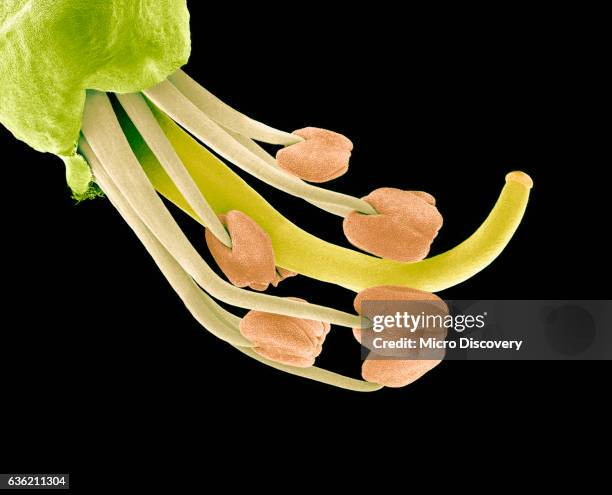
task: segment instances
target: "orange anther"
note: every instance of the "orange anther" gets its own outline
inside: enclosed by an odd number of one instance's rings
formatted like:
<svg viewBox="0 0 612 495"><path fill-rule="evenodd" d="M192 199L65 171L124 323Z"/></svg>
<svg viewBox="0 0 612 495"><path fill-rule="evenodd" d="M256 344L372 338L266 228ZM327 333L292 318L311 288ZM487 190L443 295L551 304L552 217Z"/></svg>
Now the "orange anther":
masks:
<svg viewBox="0 0 612 495"><path fill-rule="evenodd" d="M354 301L354 306L357 313L363 315L362 307L364 301L377 301L375 308L377 314L383 316L392 316L398 313L403 313L407 312L413 315L438 315L440 319L433 319L429 322L423 321L417 328L407 328L400 326L395 326L378 333L371 329L353 328L353 333L356 339L363 345L380 356L390 356L408 359L429 359L444 354L437 351L424 351L420 348L412 349L389 347L385 347L385 343L399 340L403 338L434 338L442 341L446 336L447 332L442 318L448 314L448 308L445 302L437 296L431 293L406 287L396 286L379 286L369 288L362 291L357 295ZM364 314L369 319L372 314ZM375 347L376 342L379 346Z"/></svg>
<svg viewBox="0 0 612 495"><path fill-rule="evenodd" d="M277 266L276 269L276 275L273 281L271 282L274 287L278 286L280 282L288 278L293 277L297 275L297 272L294 272Z"/></svg>
<svg viewBox="0 0 612 495"><path fill-rule="evenodd" d="M362 366L362 375L365 380L391 387L399 387L407 385L420 377L441 362L438 358L443 356L444 352L439 350L425 350L419 347L412 349L386 347L385 343L397 341L403 338L432 338L442 341L446 335L446 328L435 320L436 324L418 327L410 330L400 327L387 328L378 334L371 329L354 328L353 332L356 339L371 351ZM391 316L403 309L414 315L438 315L442 317L448 314L448 308L445 302L434 294L412 288L396 286L379 286L362 290L354 299L354 307L359 314L363 314L363 302L378 301L375 307L377 315ZM410 303L402 305L402 301ZM373 315L367 314L368 319Z"/></svg>
<svg viewBox="0 0 612 495"><path fill-rule="evenodd" d="M248 286L259 291L266 290L269 284L276 280L278 284L275 263L275 258L271 240L269 236L258 224L245 214L237 210L233 210L224 215L218 215L228 231L232 242L231 248L224 245L207 229L205 233L206 242L213 257L223 272L227 276L231 283L239 287L244 287Z"/></svg>
<svg viewBox="0 0 612 495"><path fill-rule="evenodd" d="M343 229L348 240L357 247L380 257L409 262L422 260L427 256L432 242L442 225L442 217L436 208L433 196L420 191L408 191L392 188L379 188L362 199L375 209L378 214L368 215L353 211L346 216L343 222Z"/></svg>
<svg viewBox="0 0 612 495"><path fill-rule="evenodd" d="M367 358L362 365L362 377L367 381L380 384L389 387L402 387L408 385L421 377L441 362L438 360L409 360L387 359L373 359Z"/></svg>
<svg viewBox="0 0 612 495"><path fill-rule="evenodd" d="M302 142L291 145L278 151L276 156L278 165L289 173L309 182L325 182L336 178L347 172L353 144L350 140L341 134L332 131L311 127L292 132L304 138Z"/></svg>
<svg viewBox="0 0 612 495"><path fill-rule="evenodd" d="M329 323L252 310L244 316L240 323L240 330L244 337L251 341L254 345L253 350L262 356L277 362L298 367L308 367L313 365L316 357L321 353L323 343L330 329ZM305 302L304 300L296 298L289 298L295 300Z"/></svg>

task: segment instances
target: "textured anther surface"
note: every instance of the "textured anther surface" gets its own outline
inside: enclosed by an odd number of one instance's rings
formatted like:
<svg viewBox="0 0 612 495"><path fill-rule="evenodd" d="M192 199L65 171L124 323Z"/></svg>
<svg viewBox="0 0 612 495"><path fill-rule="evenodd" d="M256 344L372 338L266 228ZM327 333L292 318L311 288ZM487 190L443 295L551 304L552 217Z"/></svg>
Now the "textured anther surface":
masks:
<svg viewBox="0 0 612 495"><path fill-rule="evenodd" d="M378 301L377 310L382 314L392 314L397 308L397 301L411 301L410 310L418 315L421 311L427 314L437 314L444 315L448 314L448 308L445 302L440 298L434 294L421 290L399 286L378 286L366 289L358 293L354 300L354 306L355 310L358 314L362 314L362 303L365 301ZM405 331L401 329L395 330L386 330L383 337L388 338L398 338L405 335ZM365 331L371 332L373 330L363 330L360 328L353 328L353 334L357 341L362 342L362 332Z"/></svg>
<svg viewBox="0 0 612 495"><path fill-rule="evenodd" d="M240 323L240 330L243 336L256 346L252 349L262 356L277 362L298 367L308 367L313 365L316 357L321 353L323 343L330 330L329 323L292 317L252 310L247 313ZM293 300L307 302L303 300L296 298L288 298Z"/></svg>
<svg viewBox="0 0 612 495"><path fill-rule="evenodd" d="M421 377L440 363L442 361L436 360L409 360L387 359L371 359L367 358L362 365L362 376L366 381L394 388L407 386Z"/></svg>
<svg viewBox="0 0 612 495"><path fill-rule="evenodd" d="M416 350L378 349L374 350L370 347L371 352L362 365L362 377L367 381L391 387L402 387L412 383L441 362L437 359L432 359L437 352L426 352L424 356L422 351ZM393 304L397 301L410 301L410 312L414 314L443 315L448 314L448 307L444 301L434 294L416 289L397 286L379 286L369 288L362 291L355 297L354 308L358 314L362 314L362 304L366 301L380 301L375 310L381 314L392 314L399 308ZM442 340L446 335L446 328L430 328L425 332L421 329L417 329L412 334L412 338L431 337ZM408 336L406 329L393 328L376 335L384 341L395 340ZM360 343L366 340L372 342L371 334L369 339L363 339L363 332L374 332L370 329L353 328L353 334ZM399 359L413 355L415 359Z"/></svg>
<svg viewBox="0 0 612 495"><path fill-rule="evenodd" d="M328 181L336 178L347 172L353 144L350 140L341 134L332 131L311 127L292 132L297 135L304 138L302 142L289 146L278 151L276 156L278 165L288 172L306 181L318 183Z"/></svg>
<svg viewBox="0 0 612 495"><path fill-rule="evenodd" d="M239 287L244 287L248 286L256 290L262 291L266 289L270 283L277 280L277 274L275 266L275 258L271 240L267 233L253 220L245 214L237 210L233 210L224 215L218 215L228 231L232 242L231 248L224 245L207 229L205 233L205 240L213 257L223 272L227 276L231 283Z"/></svg>
<svg viewBox="0 0 612 495"><path fill-rule="evenodd" d="M379 188L362 199L371 205L379 214L367 215L355 211L346 216L343 222L344 233L351 244L365 251L383 258L407 262L419 261L425 258L429 252L431 244L442 225L443 220L435 205L435 199L427 193L419 191L406 191L394 188Z"/></svg>

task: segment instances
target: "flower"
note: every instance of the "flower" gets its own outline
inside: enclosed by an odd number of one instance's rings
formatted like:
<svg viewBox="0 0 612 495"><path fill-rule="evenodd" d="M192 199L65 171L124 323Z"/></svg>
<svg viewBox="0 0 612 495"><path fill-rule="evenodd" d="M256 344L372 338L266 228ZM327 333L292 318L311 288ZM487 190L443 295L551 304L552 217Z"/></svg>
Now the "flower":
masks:
<svg viewBox="0 0 612 495"><path fill-rule="evenodd" d="M288 133L252 119L230 107L180 70L190 55L189 15L185 0L83 2L79 0L0 1L0 123L38 151L55 153L65 161L67 180L75 198L82 200L104 194L135 232L193 316L212 333L249 356L290 373L351 390L376 391L381 385L356 380L316 367L301 369L270 362L253 352L239 330L251 336L260 354L297 366L310 366L320 351L330 323L349 328L357 327L361 317L335 309L241 289L223 280L208 265L174 219L158 192L205 227L207 240L219 265L234 284L262 290L296 272L355 291L386 283L439 291L464 281L488 265L501 253L521 221L533 182L522 172L509 173L497 204L475 234L446 253L420 263L396 262L423 259L442 222L430 195L387 188L375 191L365 200L307 183L330 180L346 172L353 144L343 135L311 127ZM270 205L220 158L262 181L334 215L345 217L345 234L355 245L387 259L378 259L325 242L297 227ZM367 359L363 373L374 381L398 383L380 372L391 369ZM253 310L242 320L214 301ZM258 143L286 147L274 157ZM224 226L217 215L228 211ZM276 259L285 269L275 267Z"/></svg>

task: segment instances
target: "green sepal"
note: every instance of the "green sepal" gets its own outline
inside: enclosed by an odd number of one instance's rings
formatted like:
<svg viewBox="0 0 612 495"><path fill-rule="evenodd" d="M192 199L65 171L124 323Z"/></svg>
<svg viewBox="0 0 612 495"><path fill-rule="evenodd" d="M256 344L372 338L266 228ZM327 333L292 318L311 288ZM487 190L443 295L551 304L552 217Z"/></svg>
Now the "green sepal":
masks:
<svg viewBox="0 0 612 495"><path fill-rule="evenodd" d="M72 162L80 130L86 89L114 92L137 92L159 83L186 63L190 52L189 15L185 0L1 0L0 5L0 121L18 138L37 150L67 157ZM76 185L75 194L79 194L85 180L85 172L81 164L70 163L69 180Z"/></svg>
<svg viewBox="0 0 612 495"><path fill-rule="evenodd" d="M72 197L79 202L85 200L103 196L103 193L95 182L90 166L84 158L79 153L69 156L59 156L64 162L66 170L66 181L72 193Z"/></svg>

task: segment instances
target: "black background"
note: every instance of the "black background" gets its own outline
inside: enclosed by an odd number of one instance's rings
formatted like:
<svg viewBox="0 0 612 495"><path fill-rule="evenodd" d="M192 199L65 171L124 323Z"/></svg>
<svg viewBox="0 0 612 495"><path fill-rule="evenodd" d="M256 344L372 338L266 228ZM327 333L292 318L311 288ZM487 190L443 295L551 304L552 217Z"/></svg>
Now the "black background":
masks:
<svg viewBox="0 0 612 495"><path fill-rule="evenodd" d="M4 470L72 472L74 478L96 466L124 467L141 458L165 461L192 447L196 463L199 455L221 453L221 445L232 450L233 462L252 460L252 441L261 441L292 454L313 446L325 458L344 451L347 444L380 445L386 440L446 444L451 437L464 446L483 425L494 428L495 445L521 445L525 438L518 433L527 424L555 438L549 422L578 408L590 412L584 428L599 424L603 412L597 408L603 364L584 362L446 362L408 388L361 395L302 380L255 363L215 339L194 322L121 218L104 199L74 205L65 186L62 163L54 156L38 154L0 128L3 182L2 190L4 271L3 322L0 338L3 430L2 447L9 460ZM242 7L230 12L196 12L192 6L193 51L187 70L200 83L245 114L287 131L312 124L342 132L356 143L349 173L328 186L359 197L382 185L434 193L445 221L431 254L442 252L466 238L484 219L500 191L506 172L517 169L527 171L536 182L525 219L505 252L487 270L439 295L452 299L609 299L601 260L608 248L602 237L605 222L604 158L596 150L604 135L597 123L600 106L597 29L578 34L579 18L572 24L560 23L552 12L536 21L505 22L506 16L493 14L482 24L470 11L429 14L398 12L384 8L340 14L322 6L260 17ZM345 246L340 220L254 180L247 179L280 211L307 231ZM353 293L299 276L284 282L274 293L299 297L351 311ZM359 349L349 332L337 330L330 335L318 364L359 376ZM202 243L202 230L188 221L182 224L195 243Z"/></svg>

